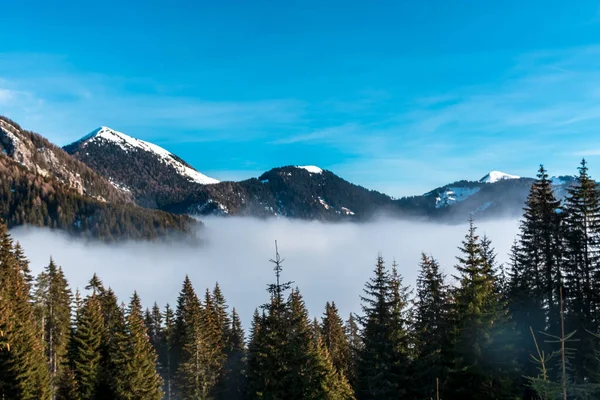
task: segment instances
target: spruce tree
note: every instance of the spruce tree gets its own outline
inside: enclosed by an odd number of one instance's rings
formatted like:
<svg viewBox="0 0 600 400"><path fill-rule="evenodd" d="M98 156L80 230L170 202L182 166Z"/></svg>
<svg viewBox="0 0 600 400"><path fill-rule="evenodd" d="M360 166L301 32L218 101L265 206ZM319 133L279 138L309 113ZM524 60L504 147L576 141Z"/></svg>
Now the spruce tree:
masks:
<svg viewBox="0 0 600 400"><path fill-rule="evenodd" d="M516 331L515 344L518 354L518 361L522 376L535 376L537 372L535 365L531 361L531 355L537 354L531 338L531 328L537 335L541 332L558 333L559 320L558 305L558 291L562 283L562 274L560 270L562 233L562 216L559 209L559 202L554 195L551 183L545 169L541 166L536 180L531 187L520 225L520 231L518 239L511 248L508 281L506 288L509 310ZM526 397L531 399L534 394L527 390ZM521 384L525 383L521 378Z"/></svg>
<svg viewBox="0 0 600 400"><path fill-rule="evenodd" d="M98 389L98 397L107 398L118 398L126 382L125 367L128 357L128 347L126 326L124 305L119 305L118 300L114 292L111 288L105 290L102 286L98 296L101 306L101 310L103 322L102 339L100 350L101 357L100 380L100 385Z"/></svg>
<svg viewBox="0 0 600 400"><path fill-rule="evenodd" d="M268 377L266 353L266 332L264 326L265 315L259 313L258 309L255 308L250 329L250 335L248 348L247 367L246 375L247 377L247 385L246 396L250 399L262 398L267 382Z"/></svg>
<svg viewBox="0 0 600 400"><path fill-rule="evenodd" d="M470 220L468 232L459 250L463 254L457 258L458 263L455 267L459 274L456 278L460 285L455 291L454 296L455 315L453 332L454 360L450 376L449 388L445 397L453 399L469 399L475 394L490 399L503 399L512 396L514 376L516 372L511 348L506 346L505 338L510 332L507 322L507 313L497 290L494 272L490 264L483 256L483 251L472 220Z"/></svg>
<svg viewBox="0 0 600 400"><path fill-rule="evenodd" d="M181 360L183 348L187 336L189 332L188 329L194 325L199 323L201 308L200 302L188 276L186 275L180 292L177 301L177 306L175 312L175 321L172 338L172 355L171 362L173 367L173 371L178 371Z"/></svg>
<svg viewBox="0 0 600 400"><path fill-rule="evenodd" d="M563 209L564 213L564 265L565 275L564 280L566 300L568 307L566 319L567 330L577 330L579 341L573 343L577 356L574 360L575 377L582 381L598 372L598 362L594 356L596 352L596 340L587 331L597 333L600 329L600 191L595 181L589 176L586 162L582 159L575 185L569 188Z"/></svg>
<svg viewBox="0 0 600 400"><path fill-rule="evenodd" d="M406 387L401 386L404 378L403 374L408 358L408 349L406 345L406 328L402 321L403 303L403 289L398 278L391 276L385 267L383 258L379 255L374 272L374 276L365 284L364 293L361 297L363 314L358 318L363 327L361 336L363 345L359 355L358 366L357 399L399 399L405 396Z"/></svg>
<svg viewBox="0 0 600 400"><path fill-rule="evenodd" d="M0 329L3 345L0 352L0 398L13 399L50 399L52 395L50 377L46 361L44 343L35 320L33 307L30 301L31 295L27 275L28 267L24 269L23 258L15 253L14 245L5 225L0 222L0 296L0 310L2 314L0 320Z"/></svg>
<svg viewBox="0 0 600 400"><path fill-rule="evenodd" d="M38 312L46 348L46 355L54 393L55 392L67 361L68 346L71 329L71 292L63 272L51 259L49 264L38 277L35 301L35 306Z"/></svg>
<svg viewBox="0 0 600 400"><path fill-rule="evenodd" d="M321 335L323 344L327 350L333 366L338 371L348 377L348 371L350 364L351 351L345 331L344 323L340 316L337 308L334 302L327 302L322 320Z"/></svg>
<svg viewBox="0 0 600 400"><path fill-rule="evenodd" d="M414 330L416 358L413 367L413 391L418 398L434 398L435 380L445 382L448 373L447 356L449 344L448 333L451 327L450 314L450 301L449 288L445 281L445 276L442 272L438 263L434 258L422 253L416 288Z"/></svg>
<svg viewBox="0 0 600 400"><path fill-rule="evenodd" d="M286 364L288 370L281 383L285 390L283 398L296 399L318 399L321 394L321 385L324 379L322 365L317 364L316 355L317 347L314 341L314 330L311 323L302 297L297 288L291 292L289 299L290 309L286 335L288 339L283 347L283 356L280 362Z"/></svg>
<svg viewBox="0 0 600 400"><path fill-rule="evenodd" d="M562 214L560 210L560 201L556 199L551 182L544 167L540 166L537 179L532 186L526 205L520 229L520 246L519 268L524 274L518 278L526 280L528 294L540 304L539 316L532 316L533 328L542 331L547 329L551 334L559 331L558 291L562 285L561 262L562 237L561 233Z"/></svg>
<svg viewBox="0 0 600 400"><path fill-rule="evenodd" d="M351 387L356 388L358 363L359 357L363 347L358 325L353 314L351 313L345 325L345 332L349 348L349 361L348 366L346 369L346 374Z"/></svg>
<svg viewBox="0 0 600 400"><path fill-rule="evenodd" d="M262 306L263 314L260 318L255 314L252 329L252 337L249 350L249 398L274 399L288 398L290 388L286 384L290 370L286 352L290 348L289 319L290 304L284 297L285 292L290 288L291 282L281 282L282 260L276 247L276 258L270 260L274 265L274 270L276 278L276 282L267 286L267 290L270 296L270 302Z"/></svg>
<svg viewBox="0 0 600 400"><path fill-rule="evenodd" d="M79 397L84 400L97 398L102 377L101 350L103 343L103 337L104 329L101 306L99 299L95 292L85 300L85 301L78 320L75 334L73 339L75 348L73 364Z"/></svg>
<svg viewBox="0 0 600 400"><path fill-rule="evenodd" d="M231 331L227 348L227 361L224 369L225 373L224 386L224 390L221 394L221 399L240 400L245 398L247 386L245 373L246 371L245 361L246 357L246 348L244 334L239 316L234 307L231 316Z"/></svg>
<svg viewBox="0 0 600 400"><path fill-rule="evenodd" d="M334 367L326 347L323 343L321 339L312 344L315 346L315 369L320 373L319 380L322 382L318 399L337 400L355 400L354 391L344 374L339 371Z"/></svg>
<svg viewBox="0 0 600 400"><path fill-rule="evenodd" d="M162 386L162 381L157 371L157 355L150 341L143 317L141 303L137 293L134 292L130 302L126 318L127 338L127 356L123 371L125 378L123 385L120 389L120 398L134 400L159 400L163 397Z"/></svg>
<svg viewBox="0 0 600 400"><path fill-rule="evenodd" d="M175 315L169 304L167 304L163 313L164 325L161 335L161 344L159 348L159 362L161 369L164 385L163 392L164 390L166 400L171 400L174 392L174 370L172 361L173 351L173 340L175 325Z"/></svg>

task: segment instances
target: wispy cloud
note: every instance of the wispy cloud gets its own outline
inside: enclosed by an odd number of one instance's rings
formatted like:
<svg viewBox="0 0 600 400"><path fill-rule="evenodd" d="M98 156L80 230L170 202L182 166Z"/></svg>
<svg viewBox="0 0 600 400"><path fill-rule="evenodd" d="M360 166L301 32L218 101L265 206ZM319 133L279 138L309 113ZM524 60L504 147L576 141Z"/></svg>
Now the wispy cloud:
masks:
<svg viewBox="0 0 600 400"><path fill-rule="evenodd" d="M312 143L333 142L347 141L351 140L351 136L355 134L360 128L356 123L349 123L340 126L336 126L317 130L307 133L299 134L277 139L272 142L274 144L287 144L304 143L308 142Z"/></svg>
<svg viewBox="0 0 600 400"><path fill-rule="evenodd" d="M571 173L582 150L595 141L600 115L600 47L588 47L540 51L515 56L512 67L499 72L495 80L476 84L448 86L442 91L429 90L424 96L418 91L405 94L399 89L368 89L345 97L325 98L313 97L310 101L295 97L296 92L277 98L252 97L217 101L192 96L181 88L171 88L147 78L111 76L76 71L61 58L28 56L0 57L0 112L12 117L28 128L39 131L59 143L66 143L77 138L98 125L108 125L145 139L173 145L221 141L228 143L227 151L240 160L240 165L231 165L232 176L243 176L243 161L255 161L251 173L274 166L270 158L277 152L301 148L311 153L302 159L311 164L310 154L327 155L325 167L333 168L348 179L371 188L389 191L393 195L411 194L418 188L425 190L458 179L481 175L492 169L506 169L510 173L526 176L532 175L538 163L552 163L548 167L556 174ZM226 168L219 164L214 170L222 171Z"/></svg>
<svg viewBox="0 0 600 400"><path fill-rule="evenodd" d="M64 143L77 138L98 125L112 125L119 129L129 129L132 135L158 135L167 136L165 130L182 131L182 134L172 135L173 142L189 142L223 140L250 140L266 129L286 128L300 122L305 112L305 103L291 99L254 99L246 101L215 101L163 92L160 86L149 80L108 76L93 73L67 72L69 67L55 60L52 68L37 70L33 66L25 78L14 72L20 66L18 57L12 56L8 64L0 65L0 104L4 107L3 112L16 119L29 128L44 133L54 140ZM128 86L145 87L141 92L128 90ZM29 56L23 59L22 65L31 65Z"/></svg>

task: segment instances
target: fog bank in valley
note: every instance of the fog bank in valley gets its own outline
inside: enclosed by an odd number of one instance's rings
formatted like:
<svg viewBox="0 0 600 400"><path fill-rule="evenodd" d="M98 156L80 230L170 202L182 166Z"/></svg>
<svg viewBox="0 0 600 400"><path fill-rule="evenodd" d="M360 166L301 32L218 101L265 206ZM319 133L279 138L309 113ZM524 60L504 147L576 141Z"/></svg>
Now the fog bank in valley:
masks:
<svg viewBox="0 0 600 400"><path fill-rule="evenodd" d="M189 275L199 296L203 296L205 289L219 282L230 305L238 310L247 329L254 308L268 301L266 285L274 280L272 265L268 260L274 256L274 241L278 240L280 253L284 259L282 279L294 281L294 285L299 287L312 316L321 316L326 301L335 301L344 319L352 312L360 312L360 295L365 281L371 276L377 255L381 253L389 266L395 258L406 283L414 287L421 250L431 254L439 260L446 273L452 274L458 247L466 232L467 224L454 226L393 220L384 220L363 224L336 224L283 220L259 220L247 218L209 218L203 233L208 243L202 247L192 247L188 244L127 242L114 244L87 243L54 231L43 229L20 228L12 231L13 237L21 242L30 260L33 272L38 273L48 262L50 255L63 268L73 289L78 288L82 291L92 274L96 271L106 286L112 287L121 300L127 302L133 290L137 290L145 306L150 306L156 300L162 309L167 302L174 306L185 275ZM501 262L507 260L507 255L518 228L517 220L499 220L476 223L480 235L487 234L492 240Z"/></svg>

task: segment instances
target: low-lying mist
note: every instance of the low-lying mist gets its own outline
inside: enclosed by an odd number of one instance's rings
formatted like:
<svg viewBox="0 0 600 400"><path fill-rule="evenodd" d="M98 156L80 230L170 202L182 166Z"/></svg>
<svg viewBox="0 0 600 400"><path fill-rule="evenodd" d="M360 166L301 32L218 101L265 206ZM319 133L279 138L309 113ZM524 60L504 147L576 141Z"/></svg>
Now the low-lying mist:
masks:
<svg viewBox="0 0 600 400"><path fill-rule="evenodd" d="M459 246L467 230L467 225L442 225L394 220L384 220L362 224L332 224L284 220L259 220L248 218L208 218L203 234L208 242L204 247L192 247L188 244L129 242L109 245L78 240L58 232L45 229L20 228L12 231L13 237L23 245L34 273L40 272L52 256L58 265L62 266L73 290L83 289L94 272L98 273L105 285L113 288L121 300L127 303L133 291L137 290L145 306L151 306L155 300L162 309L168 301L174 307L185 275L189 275L200 297L218 281L231 307L236 307L247 329L254 309L268 300L265 285L274 281L272 266L269 259L274 257L274 240L278 241L280 254L284 258L282 280L293 281L300 289L312 316L321 316L326 301L335 301L344 320L352 312L360 312L360 296L365 281L371 276L378 254L382 254L388 266L395 259L406 283L414 287L421 251L437 257L448 276L452 274ZM518 228L517 220L482 221L478 226L479 235L487 234L496 249L500 263L507 260L507 255Z"/></svg>

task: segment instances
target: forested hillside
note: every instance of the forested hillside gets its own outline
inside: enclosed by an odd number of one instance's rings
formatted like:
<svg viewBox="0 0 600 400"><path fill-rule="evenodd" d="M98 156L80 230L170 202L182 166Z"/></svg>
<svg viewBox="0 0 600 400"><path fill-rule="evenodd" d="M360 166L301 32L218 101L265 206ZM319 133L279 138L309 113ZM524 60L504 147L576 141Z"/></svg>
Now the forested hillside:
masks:
<svg viewBox="0 0 600 400"><path fill-rule="evenodd" d="M80 236L110 241L120 239L152 239L163 237L172 232L192 233L199 224L188 216L170 214L162 211L141 208L135 205L130 195L118 189L84 164L78 161L37 134L23 130L16 123L0 116L0 216L10 228L22 225L29 225L59 229Z"/></svg>
<svg viewBox="0 0 600 400"><path fill-rule="evenodd" d="M271 261L275 274L265 293L265 303L257 307L247 335L234 308L230 309L218 285L199 292L186 276L175 305L154 306L143 312L141 300L134 292L127 306L121 305L112 291L94 273L84 294L72 292L60 267L53 260L37 278L32 277L23 248L13 242L4 225L0 225L0 399L332 399L450 399L594 399L600 397L600 296L600 192L582 161L577 180L561 206L543 167L529 193L518 238L511 252L509 265L498 265L491 238L480 237L472 220L457 253L454 280L448 277L433 255L423 253L415 289L405 285L400 271L417 266L386 264L381 256L376 259L373 275L359 295L363 307L343 321L332 298L320 319L309 316L300 290L288 281L278 252Z"/></svg>

